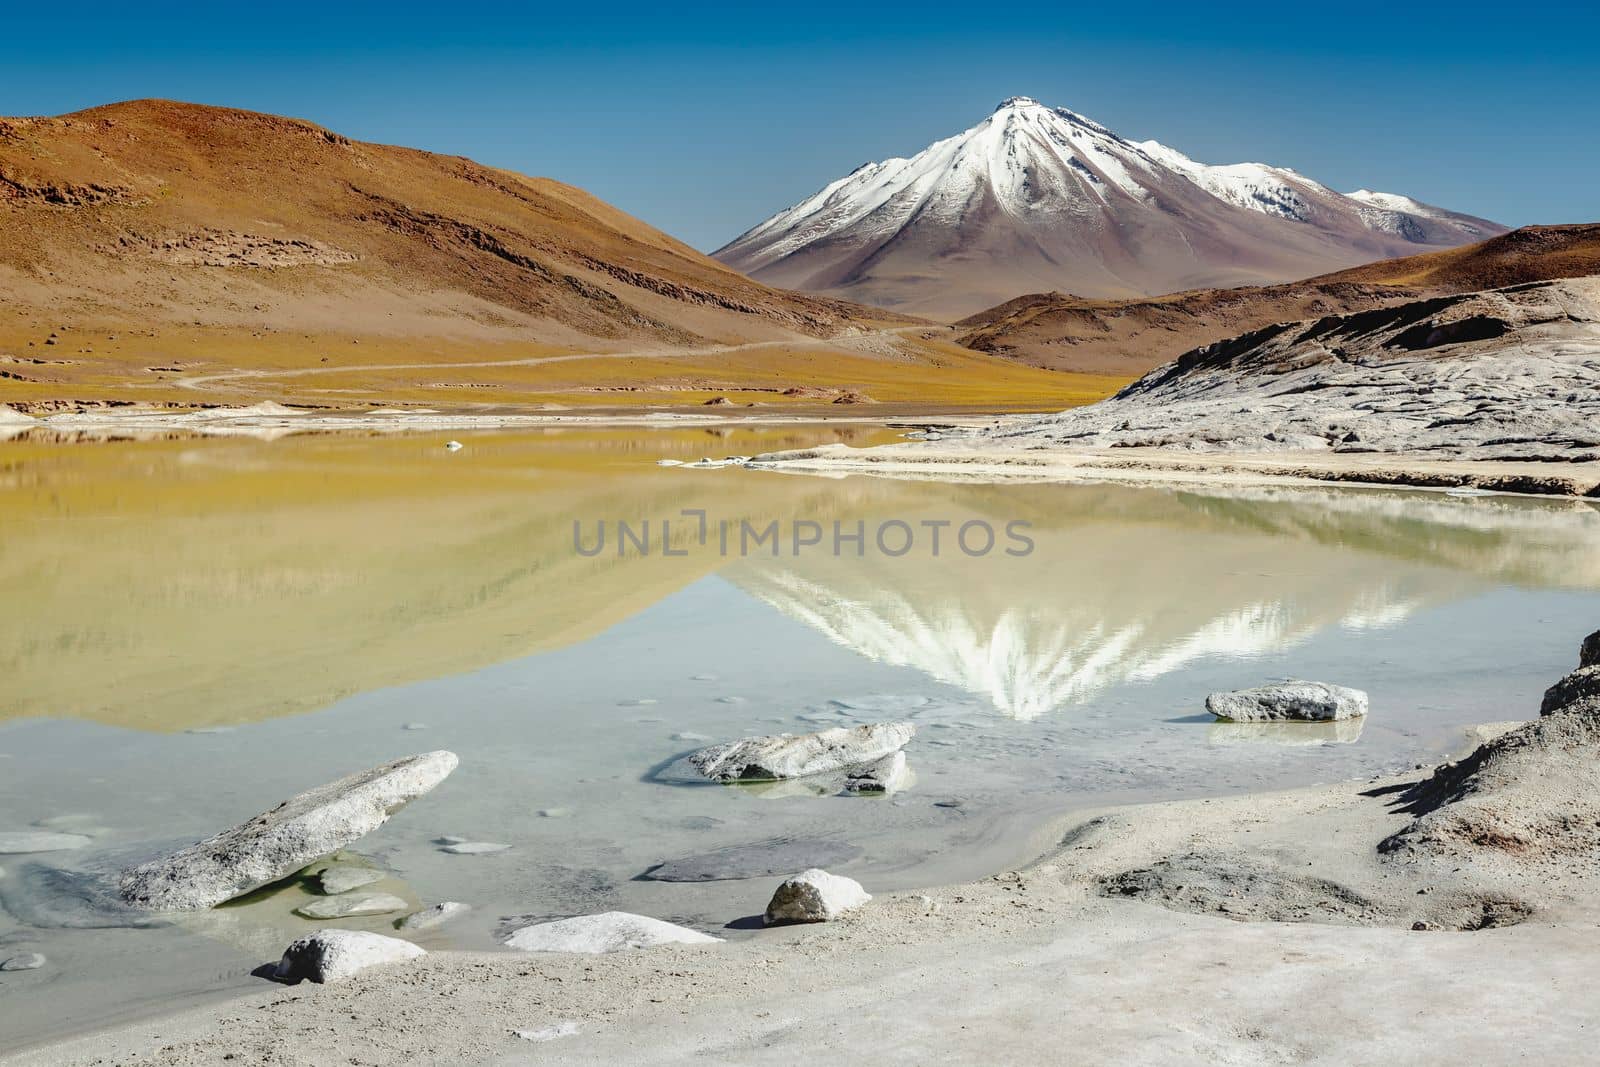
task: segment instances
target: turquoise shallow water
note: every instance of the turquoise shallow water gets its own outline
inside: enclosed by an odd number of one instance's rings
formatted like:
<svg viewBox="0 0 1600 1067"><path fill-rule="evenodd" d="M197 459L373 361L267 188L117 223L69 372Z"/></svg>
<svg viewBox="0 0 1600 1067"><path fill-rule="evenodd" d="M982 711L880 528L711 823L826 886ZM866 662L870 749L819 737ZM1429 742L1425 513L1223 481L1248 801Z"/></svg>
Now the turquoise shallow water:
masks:
<svg viewBox="0 0 1600 1067"><path fill-rule="evenodd" d="M258 982L248 974L309 924L289 913L307 894L297 885L215 913L138 929L93 905L95 881L121 863L242 820L294 792L407 752L449 747L463 759L456 774L354 848L390 876L376 887L416 901L467 900L474 913L421 939L430 947L490 948L507 923L621 907L732 936L764 905L781 865L816 853L875 892L977 877L1029 858L1047 816L1091 804L1274 788L1378 774L1458 750L1466 724L1534 715L1542 689L1572 665L1578 638L1600 625L1600 517L1590 505L1356 490L1201 493L1107 486L959 486L656 467L656 458L751 452L769 441L591 431L575 435L481 435L447 458L438 441L411 438L8 446L0 662L9 681L0 713L0 831L52 824L87 832L92 844L70 852L0 857L0 953L45 952L45 969L2 975L7 1042L24 1043ZM890 718L914 720L913 785L890 799L683 784L667 770L677 756L711 740ZM1374 712L1359 730L1244 730L1213 725L1200 711L1207 692L1303 676L1367 688ZM684 509L782 527L786 544L741 556L680 540L681 555L584 556L572 550L572 522L677 519ZM854 550L793 551L796 523L1004 525L1025 522L1030 554ZM712 852L722 881L668 883L647 877L656 864ZM449 856L434 841L449 834L511 846L491 856ZM385 930L390 916L342 923Z"/></svg>

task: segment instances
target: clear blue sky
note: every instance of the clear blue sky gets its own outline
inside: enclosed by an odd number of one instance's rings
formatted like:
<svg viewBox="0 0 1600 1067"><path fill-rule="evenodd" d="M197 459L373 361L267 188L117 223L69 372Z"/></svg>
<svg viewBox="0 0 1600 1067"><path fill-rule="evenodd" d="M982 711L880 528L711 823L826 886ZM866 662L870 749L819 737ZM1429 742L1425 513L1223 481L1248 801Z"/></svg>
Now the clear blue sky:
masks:
<svg viewBox="0 0 1600 1067"><path fill-rule="evenodd" d="M1600 220L1600 13L1578 4L1199 5L1026 3L778 5L759 11L718 4L563 3L554 13L533 5L396 3L381 4L80 4L9 10L0 26L0 114L54 114L121 99L157 96L299 115L355 137L444 151L577 184L700 248L710 249L866 160L905 154L975 123L1006 95L1027 95L1085 113L1132 139L1156 138L1208 163L1256 160L1293 167L1336 188L1395 191L1513 224Z"/></svg>

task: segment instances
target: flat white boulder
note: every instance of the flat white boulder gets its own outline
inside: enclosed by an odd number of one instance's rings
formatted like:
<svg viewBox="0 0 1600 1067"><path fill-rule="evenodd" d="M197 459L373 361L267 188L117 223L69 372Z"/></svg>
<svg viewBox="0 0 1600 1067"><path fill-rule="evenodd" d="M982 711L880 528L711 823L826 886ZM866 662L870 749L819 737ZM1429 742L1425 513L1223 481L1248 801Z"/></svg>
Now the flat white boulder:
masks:
<svg viewBox="0 0 1600 1067"><path fill-rule="evenodd" d="M0 835L0 854L24 854L60 851L81 848L91 843L91 838L83 834L41 831L2 831Z"/></svg>
<svg viewBox="0 0 1600 1067"><path fill-rule="evenodd" d="M209 908L289 876L314 861L344 848L379 826L408 802L430 791L459 764L456 754L446 751L437 751L396 760L297 795L265 814L189 847L122 872L119 893L129 905L150 910L193 910Z"/></svg>
<svg viewBox="0 0 1600 1067"><path fill-rule="evenodd" d="M1292 681L1243 690L1210 694L1206 702L1206 710L1220 719L1232 722L1328 722L1362 717L1368 713L1368 695L1363 691L1319 682Z"/></svg>
<svg viewBox="0 0 1600 1067"><path fill-rule="evenodd" d="M502 942L508 947L524 951L560 952L598 954L637 949L672 943L693 944L716 943L724 940L694 930L649 917L618 911L593 914L527 926L513 932Z"/></svg>
<svg viewBox="0 0 1600 1067"><path fill-rule="evenodd" d="M903 748L915 734L916 727L910 722L888 722L852 727L838 727L808 734L785 734L755 737L702 749L690 755L689 762L706 777L716 781L766 781L808 776L831 772L879 760Z"/></svg>
<svg viewBox="0 0 1600 1067"><path fill-rule="evenodd" d="M408 941L369 932L330 929L318 931L291 943L275 969L274 976L283 981L294 982L303 980L324 983L346 979L372 966L402 962L426 955L426 951Z"/></svg>
<svg viewBox="0 0 1600 1067"><path fill-rule="evenodd" d="M295 913L304 917L318 920L390 913L404 910L409 906L405 900L395 895L384 893L349 893L315 900L294 909Z"/></svg>
<svg viewBox="0 0 1600 1067"><path fill-rule="evenodd" d="M767 925L823 922L830 921L870 901L871 897L858 882L846 877L834 875L814 867L788 879L778 887L766 909L764 920Z"/></svg>

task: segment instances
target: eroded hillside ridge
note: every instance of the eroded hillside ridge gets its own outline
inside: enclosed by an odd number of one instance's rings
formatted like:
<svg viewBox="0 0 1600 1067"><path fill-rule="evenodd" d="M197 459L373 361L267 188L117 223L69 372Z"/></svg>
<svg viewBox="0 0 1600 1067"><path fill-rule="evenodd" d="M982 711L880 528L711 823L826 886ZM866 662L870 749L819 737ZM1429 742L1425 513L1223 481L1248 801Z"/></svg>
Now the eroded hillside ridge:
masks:
<svg viewBox="0 0 1600 1067"><path fill-rule="evenodd" d="M486 167L466 159L356 141L299 119L147 99L57 117L0 120L0 285L13 311L55 320L65 312L138 322L423 335L518 337L563 344L596 338L686 343L792 336L822 337L886 317L838 302L782 292L752 281L573 187Z"/></svg>
<svg viewBox="0 0 1600 1067"><path fill-rule="evenodd" d="M1588 462L1600 459L1600 279L1585 278L1415 301L1395 307L1272 326L1194 350L1135 382L1107 401L992 432L992 438L1013 444L1091 448L1154 447L1195 451L1313 451L1426 454L1446 458Z"/></svg>
<svg viewBox="0 0 1600 1067"><path fill-rule="evenodd" d="M963 319L960 341L969 347L1056 370L1141 374L1187 350L1275 323L1361 311L1430 296L1479 291L1538 281L1600 274L1600 224L1525 227L1464 248L1381 261L1301 281L1269 286L1198 290L1131 300L1101 300L1057 292L1029 294Z"/></svg>

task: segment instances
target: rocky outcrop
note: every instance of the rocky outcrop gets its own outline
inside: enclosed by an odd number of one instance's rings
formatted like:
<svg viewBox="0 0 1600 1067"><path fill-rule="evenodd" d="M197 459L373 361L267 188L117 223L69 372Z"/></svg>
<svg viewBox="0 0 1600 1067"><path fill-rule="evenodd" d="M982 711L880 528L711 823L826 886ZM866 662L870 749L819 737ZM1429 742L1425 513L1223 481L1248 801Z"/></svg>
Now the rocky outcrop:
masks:
<svg viewBox="0 0 1600 1067"><path fill-rule="evenodd" d="M1554 861L1592 865L1600 861L1600 700L1583 698L1487 742L1459 762L1445 764L1404 795L1404 811L1416 816L1413 822L1381 843L1380 851L1392 859L1439 856L1457 864L1464 859L1509 869L1540 868Z"/></svg>
<svg viewBox="0 0 1600 1067"><path fill-rule="evenodd" d="M749 738L696 751L689 758L690 763L706 777L720 782L777 780L829 773L878 760L904 747L915 734L915 726L908 722L891 722L852 727L840 727L802 735L785 734Z"/></svg>
<svg viewBox="0 0 1600 1067"><path fill-rule="evenodd" d="M720 942L722 939L656 919L624 912L614 911L593 915L581 916L523 927L509 934L502 943L516 950L598 954L644 948L665 944L700 944Z"/></svg>
<svg viewBox="0 0 1600 1067"><path fill-rule="evenodd" d="M120 878L120 897L132 907L154 910L190 910L208 908L287 877L319 858L335 853L380 826L408 802L431 790L457 766L458 758L449 751L438 751L399 759L300 794L258 817L189 847L129 869Z"/></svg>
<svg viewBox="0 0 1600 1067"><path fill-rule="evenodd" d="M979 434L983 441L1026 448L1059 446L1077 449L1145 447L1204 452L1412 453L1451 459L1587 462L1600 460L1600 278L1583 278L1409 302L1388 308L1271 326L1192 350L1140 379L1107 401Z"/></svg>
<svg viewBox="0 0 1600 1067"><path fill-rule="evenodd" d="M1600 630L1587 636L1580 649L1580 667L1600 666Z"/></svg>
<svg viewBox="0 0 1600 1067"><path fill-rule="evenodd" d="M1327 722L1358 718L1367 715L1369 703L1367 694L1359 690L1319 682L1291 681L1244 690L1211 694L1206 701L1206 710L1224 721L1242 723L1273 722Z"/></svg>
<svg viewBox="0 0 1600 1067"><path fill-rule="evenodd" d="M275 968L273 976L283 982L308 981L322 983L344 980L370 967L407 961L427 955L425 950L407 941L370 932L331 929L322 930L292 942Z"/></svg>
<svg viewBox="0 0 1600 1067"><path fill-rule="evenodd" d="M826 922L862 906L872 899L859 883L847 877L837 876L820 869L813 868L785 880L775 892L765 911L764 918L765 925Z"/></svg>
<svg viewBox="0 0 1600 1067"><path fill-rule="evenodd" d="M1546 691L1541 702L1541 715L1548 715L1558 712L1583 700L1600 701L1600 664L1581 668L1564 677Z"/></svg>

